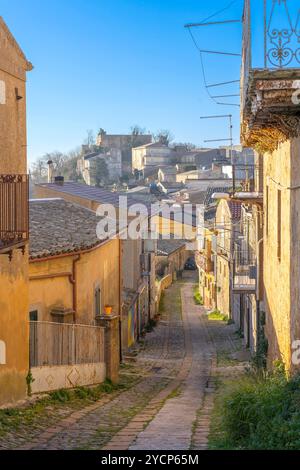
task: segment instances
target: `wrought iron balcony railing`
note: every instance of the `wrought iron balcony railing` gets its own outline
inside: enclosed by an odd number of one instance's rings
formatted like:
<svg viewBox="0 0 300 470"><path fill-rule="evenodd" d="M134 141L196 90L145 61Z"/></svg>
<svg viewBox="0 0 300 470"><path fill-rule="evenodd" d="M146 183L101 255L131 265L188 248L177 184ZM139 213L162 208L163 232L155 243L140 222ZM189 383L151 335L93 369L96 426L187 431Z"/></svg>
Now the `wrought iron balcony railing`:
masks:
<svg viewBox="0 0 300 470"><path fill-rule="evenodd" d="M244 250L240 246L236 245L233 257L233 290L241 292L251 292L256 290L257 270L257 262L255 254L248 249Z"/></svg>
<svg viewBox="0 0 300 470"><path fill-rule="evenodd" d="M283 69L289 67L299 67L300 61L300 9L299 0L244 0L243 30L243 55L244 63L246 68Z"/></svg>
<svg viewBox="0 0 300 470"><path fill-rule="evenodd" d="M259 127L261 122L268 122L268 117L271 125L269 104L271 100L273 108L279 107L281 113L285 109L286 114L290 114L292 110L286 110L283 106L286 100L292 108L293 80L298 83L300 66L300 9L299 0L244 0L241 82L242 141L244 145L253 146L253 138L247 132L255 125ZM261 111L266 108L266 115L260 117ZM262 151L267 151L267 147L261 146ZM292 115L298 108L294 105ZM271 82L276 79L276 83Z"/></svg>
<svg viewBox="0 0 300 470"><path fill-rule="evenodd" d="M25 242L29 239L29 202L29 182L28 175L11 175L13 174L6 175L0 174L0 253L11 251L14 247L24 247Z"/></svg>
<svg viewBox="0 0 300 470"><path fill-rule="evenodd" d="M234 164L235 177L238 182L236 189L239 192L248 192L252 193L255 192L259 193L263 191L263 169L259 165L251 164Z"/></svg>

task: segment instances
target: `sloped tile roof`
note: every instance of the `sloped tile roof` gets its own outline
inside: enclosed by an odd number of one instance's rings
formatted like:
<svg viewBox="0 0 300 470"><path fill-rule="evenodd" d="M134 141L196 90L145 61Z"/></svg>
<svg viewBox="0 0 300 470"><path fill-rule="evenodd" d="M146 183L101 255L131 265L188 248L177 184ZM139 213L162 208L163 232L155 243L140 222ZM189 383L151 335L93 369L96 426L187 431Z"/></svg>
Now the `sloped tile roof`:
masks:
<svg viewBox="0 0 300 470"><path fill-rule="evenodd" d="M173 239L167 240L163 239L159 239L157 242L157 254L161 256L167 256L171 254L180 248L182 248L186 245L186 241Z"/></svg>
<svg viewBox="0 0 300 470"><path fill-rule="evenodd" d="M44 199L42 200L31 200L29 206L30 236L29 247L31 259L44 258L67 253L71 253L93 248L108 239L108 235L102 239L98 238L96 232L97 224L100 220L94 212L80 206L67 202L62 199Z"/></svg>

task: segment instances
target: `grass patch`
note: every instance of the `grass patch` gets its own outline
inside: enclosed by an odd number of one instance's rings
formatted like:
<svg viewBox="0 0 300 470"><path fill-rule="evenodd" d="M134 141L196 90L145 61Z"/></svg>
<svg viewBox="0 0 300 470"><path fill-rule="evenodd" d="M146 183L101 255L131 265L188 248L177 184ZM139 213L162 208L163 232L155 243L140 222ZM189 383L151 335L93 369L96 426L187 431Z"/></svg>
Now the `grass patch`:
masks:
<svg viewBox="0 0 300 470"><path fill-rule="evenodd" d="M193 294L194 300L196 305L203 305L203 299L201 295L199 290L199 286L197 284L194 288L193 293L194 291L194 296Z"/></svg>
<svg viewBox="0 0 300 470"><path fill-rule="evenodd" d="M229 320L227 315L222 314L219 310L216 310L208 314L208 318L209 320L218 321L228 322Z"/></svg>
<svg viewBox="0 0 300 470"><path fill-rule="evenodd" d="M271 374L267 375L249 373L234 381L227 381L218 387L212 419L209 445L209 449L279 450L300 450L300 374L289 379L285 376L284 371L280 369Z"/></svg>
<svg viewBox="0 0 300 470"><path fill-rule="evenodd" d="M218 350L217 353L217 365L220 366L233 366L239 364L239 362L238 360L233 358L230 352L226 351Z"/></svg>
<svg viewBox="0 0 300 470"><path fill-rule="evenodd" d="M6 434L21 430L25 435L27 427L39 425L44 421L46 427L57 421L57 411L64 410L66 416L76 410L84 407L98 400L102 397L108 394L117 393L121 390L129 388L138 381L139 377L131 377L121 374L119 384L113 384L109 379L95 387L80 387L70 390L63 389L51 392L46 396L28 405L18 408L0 409L0 438Z"/></svg>

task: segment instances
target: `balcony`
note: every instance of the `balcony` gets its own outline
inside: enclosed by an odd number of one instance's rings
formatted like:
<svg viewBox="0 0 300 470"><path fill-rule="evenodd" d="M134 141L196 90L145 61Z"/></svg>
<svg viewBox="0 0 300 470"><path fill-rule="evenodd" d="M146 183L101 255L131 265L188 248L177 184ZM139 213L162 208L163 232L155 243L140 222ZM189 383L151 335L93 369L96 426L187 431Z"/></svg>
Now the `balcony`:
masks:
<svg viewBox="0 0 300 470"><path fill-rule="evenodd" d="M240 181L241 181L240 185L237 189L232 195L232 199L249 204L263 204L263 170L261 166L253 164L249 164L240 164L234 165L235 173L235 178Z"/></svg>
<svg viewBox="0 0 300 470"><path fill-rule="evenodd" d="M255 254L248 250L244 250L240 247L236 245L234 252L233 261L233 291L237 293L255 293L256 289L257 269L257 265L256 258Z"/></svg>
<svg viewBox="0 0 300 470"><path fill-rule="evenodd" d="M12 250L16 248L24 249L25 245L29 238L29 220L28 211L29 207L28 203L29 195L29 184L28 175L19 175L0 175L0 254L9 254L10 258L12 255Z"/></svg>
<svg viewBox="0 0 300 470"><path fill-rule="evenodd" d="M271 152L275 150L279 143L299 134L300 112L299 86L300 74L300 13L298 0L245 0L243 20L243 38L241 88L241 116L242 120L241 135L242 144L254 148L260 153Z"/></svg>

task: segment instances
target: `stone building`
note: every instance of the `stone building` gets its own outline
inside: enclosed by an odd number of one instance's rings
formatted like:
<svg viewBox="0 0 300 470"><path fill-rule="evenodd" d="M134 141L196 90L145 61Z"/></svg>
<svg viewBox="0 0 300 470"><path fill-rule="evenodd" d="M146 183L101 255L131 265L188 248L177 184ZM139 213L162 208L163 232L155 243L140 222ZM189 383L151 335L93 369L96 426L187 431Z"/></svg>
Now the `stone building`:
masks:
<svg viewBox="0 0 300 470"><path fill-rule="evenodd" d="M25 398L27 391L26 379L29 365L28 346L29 333L28 318L28 188L26 132L26 73L32 70L32 65L27 60L2 18L0 16L0 406L9 403Z"/></svg>
<svg viewBox="0 0 300 470"><path fill-rule="evenodd" d="M250 19L254 12L252 1L246 0L243 21L243 44L241 86L241 140L243 145L256 150L252 175L246 184L241 184L238 192L232 191L229 199L242 203L242 214L241 235L235 243L233 255L233 264L232 289L233 299L232 312L240 310L240 316L235 316L235 322L244 334L245 345L261 354L267 353L267 364L270 368L275 360L281 360L289 371L298 366L293 360L293 346L300 335L298 318L299 306L298 283L299 271L297 234L299 230L297 212L299 201L297 194L299 171L298 173L299 122L298 82L300 75L297 56L293 48L288 49L288 60L281 44L275 39L271 45L268 41L268 36L279 29L274 22L284 15L290 26L290 37L296 35L291 22L292 15L286 16L288 8L285 2L273 2L274 9L272 19L268 18L270 2L266 1L265 29L267 33L263 58L257 66L253 65L251 33L253 29ZM256 50L255 61L260 58Z"/></svg>
<svg viewBox="0 0 300 470"><path fill-rule="evenodd" d="M233 306L233 298L234 294L233 281L233 261L234 247L240 233L241 207L241 203L224 199L219 202L216 212L216 229L218 233L217 240L217 247L215 261L215 272L217 291L217 307L220 312L233 320L237 323L236 312Z"/></svg>
<svg viewBox="0 0 300 470"><path fill-rule="evenodd" d="M96 141L96 146L110 151L113 149L121 151L122 169L122 174L131 174L133 166L132 163L132 149L139 146L149 144L152 142L152 138L151 134L134 134L136 133L122 135L114 134L108 134L102 129L99 130Z"/></svg>
<svg viewBox="0 0 300 470"><path fill-rule="evenodd" d="M187 248L186 242L183 240L176 240L172 239L168 240L160 239L157 241L156 264L156 273L162 276L170 274L173 280L176 280L178 275L184 270L185 263L187 260L193 253L189 250Z"/></svg>
<svg viewBox="0 0 300 470"><path fill-rule="evenodd" d="M120 250L121 255L120 308L121 315L122 347L124 352L131 347L139 337L144 327L155 316L155 256L153 244L144 242L140 239L132 240L127 237L121 237L121 243ZM62 198L67 201L84 207L94 212L103 204L109 204L115 208L117 216L123 214L119 204L120 202L119 197L124 195L112 192L99 188L93 187L78 183L68 182L59 183L35 185L35 195L39 198ZM135 199L133 195L124 194L128 197L128 221L132 220L130 210L130 204L140 204L140 201Z"/></svg>
<svg viewBox="0 0 300 470"><path fill-rule="evenodd" d="M171 158L173 155L173 150L167 145L160 142L155 142L139 146L132 149L132 169L142 173L147 170L153 168L157 167L161 165L167 165L171 163Z"/></svg>
<svg viewBox="0 0 300 470"><path fill-rule="evenodd" d="M202 298L204 307L208 309L212 310L217 308L217 291L215 271L217 249L216 248L216 235L214 229L205 227L203 233L202 246L198 246L198 249L196 253L196 259L199 275L199 291Z"/></svg>
<svg viewBox="0 0 300 470"><path fill-rule="evenodd" d="M95 147L95 151L91 152L87 150L88 153L84 153L84 149L81 157L77 162L77 172L80 174L87 185L95 186L99 184L106 184L109 182L118 182L122 174L122 153L121 149L115 148L111 148L108 150L103 149L99 146L98 151Z"/></svg>
<svg viewBox="0 0 300 470"><path fill-rule="evenodd" d="M275 360L281 360L290 372L300 367L296 355L293 359L293 352L297 350L297 342L300 337L300 289L299 285L300 269L300 246L299 242L300 224L299 217L300 195L299 189L300 175L299 155L300 147L300 119L299 84L300 74L298 50L295 45L299 39L298 31L293 25L298 15L287 2L273 2L273 15L269 17L270 2L266 1L265 31L264 53L260 55L262 47L252 56L252 33L254 27L250 19L256 12L251 1L246 0L243 21L243 42L241 88L241 140L243 145L254 148L258 154L258 182L254 190L233 196L252 206L254 222L254 243L257 268L256 289L257 321L259 332L259 345L265 344L264 334L268 342L267 361L270 368ZM286 23L287 40L283 46L282 41L282 22ZM269 37L273 38L270 44Z"/></svg>
<svg viewBox="0 0 300 470"><path fill-rule="evenodd" d="M33 393L78 386L98 384L104 381L106 376L111 373L110 366L114 363L114 378L118 373L118 363L120 354L119 329L120 307L120 241L117 233L110 233L101 238L97 236L96 229L99 220L93 212L81 206L57 199L30 200L30 251L29 274L29 308L30 330L29 345L31 374L34 380L31 387ZM106 337L102 328L102 319L105 315L114 325L114 341ZM111 348L108 356L105 357L104 350L107 346ZM104 313L108 306L111 311L109 316Z"/></svg>

